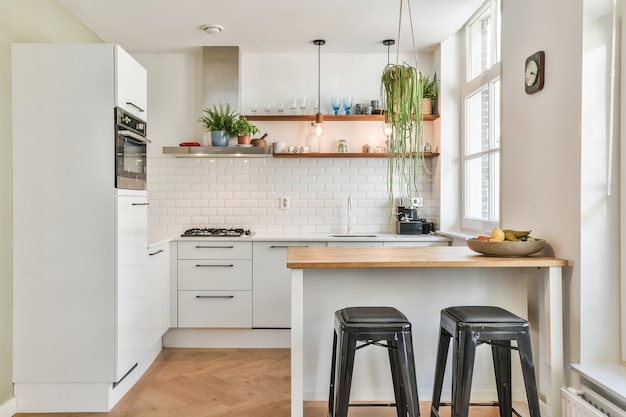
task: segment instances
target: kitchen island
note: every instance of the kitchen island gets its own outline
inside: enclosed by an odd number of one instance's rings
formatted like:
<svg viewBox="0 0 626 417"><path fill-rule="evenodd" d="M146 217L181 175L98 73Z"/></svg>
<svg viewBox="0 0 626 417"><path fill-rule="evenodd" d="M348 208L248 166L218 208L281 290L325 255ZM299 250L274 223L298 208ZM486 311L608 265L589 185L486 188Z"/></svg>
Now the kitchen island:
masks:
<svg viewBox="0 0 626 417"><path fill-rule="evenodd" d="M497 305L528 319L531 323L535 364L543 416L560 417L559 390L563 376L562 270L567 261L550 257L499 258L482 256L460 246L447 247L355 248L288 248L287 267L292 270L292 313L291 350L292 417L302 417L304 401L326 401L328 395L334 312L344 307L362 305L390 305L405 313L412 323L420 399L428 402L431 398L441 308L453 305ZM368 348L358 352L355 366L351 400L389 400L394 397L385 349ZM492 400L496 398L489 349L478 349L472 394L472 401ZM518 360L513 360L513 401L525 401ZM450 397L449 371L448 367L442 400Z"/></svg>

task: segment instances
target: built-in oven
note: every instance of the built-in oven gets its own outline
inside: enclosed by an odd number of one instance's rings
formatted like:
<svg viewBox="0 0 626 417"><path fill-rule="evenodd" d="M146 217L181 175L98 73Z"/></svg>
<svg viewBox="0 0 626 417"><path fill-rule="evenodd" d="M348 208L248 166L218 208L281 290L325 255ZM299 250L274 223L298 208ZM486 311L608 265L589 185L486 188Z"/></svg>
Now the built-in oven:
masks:
<svg viewBox="0 0 626 417"><path fill-rule="evenodd" d="M116 128L115 151L115 188L119 189L140 190L147 190L147 144L150 143L146 136L147 127L146 122L134 116L120 108L116 106L115 111Z"/></svg>

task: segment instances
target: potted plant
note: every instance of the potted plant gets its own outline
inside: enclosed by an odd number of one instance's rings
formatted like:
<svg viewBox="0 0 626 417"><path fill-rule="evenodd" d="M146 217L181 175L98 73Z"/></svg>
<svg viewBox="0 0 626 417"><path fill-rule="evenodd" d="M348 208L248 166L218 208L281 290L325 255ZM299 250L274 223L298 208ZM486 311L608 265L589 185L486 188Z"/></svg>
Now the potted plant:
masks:
<svg viewBox="0 0 626 417"><path fill-rule="evenodd" d="M423 85L421 75L416 67L405 63L387 65L383 73L381 84L381 93L385 110L385 121L390 127L388 150L388 191L390 215L390 230L396 230L392 223L396 220L395 205L395 199L419 197L419 179L425 166L422 151L423 147L422 112Z"/></svg>
<svg viewBox="0 0 626 417"><path fill-rule="evenodd" d="M420 81L422 85L422 114L433 114L433 109L436 108L436 100L438 96L439 89L438 82L436 72L435 72L431 81L429 75L425 76L420 73Z"/></svg>
<svg viewBox="0 0 626 417"><path fill-rule="evenodd" d="M250 144L250 136L259 132L259 129L253 124L244 116L240 116L240 117L233 125L233 131L238 137L238 144Z"/></svg>
<svg viewBox="0 0 626 417"><path fill-rule="evenodd" d="M211 133L211 142L212 146L227 146L228 142L229 136L234 133L233 126L237 118L238 114L235 110L231 109L230 104L223 105L220 101L219 108L215 104L210 108L205 108L203 111L203 116L197 121L204 123L205 126L205 130Z"/></svg>

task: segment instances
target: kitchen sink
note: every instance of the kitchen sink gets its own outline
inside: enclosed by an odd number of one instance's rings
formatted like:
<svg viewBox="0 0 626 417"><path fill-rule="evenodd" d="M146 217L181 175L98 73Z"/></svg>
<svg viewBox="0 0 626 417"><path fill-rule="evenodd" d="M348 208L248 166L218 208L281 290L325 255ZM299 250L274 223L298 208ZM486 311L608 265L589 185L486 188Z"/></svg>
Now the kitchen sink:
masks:
<svg viewBox="0 0 626 417"><path fill-rule="evenodd" d="M331 238L376 238L380 236L373 234L372 234L332 234L328 236Z"/></svg>

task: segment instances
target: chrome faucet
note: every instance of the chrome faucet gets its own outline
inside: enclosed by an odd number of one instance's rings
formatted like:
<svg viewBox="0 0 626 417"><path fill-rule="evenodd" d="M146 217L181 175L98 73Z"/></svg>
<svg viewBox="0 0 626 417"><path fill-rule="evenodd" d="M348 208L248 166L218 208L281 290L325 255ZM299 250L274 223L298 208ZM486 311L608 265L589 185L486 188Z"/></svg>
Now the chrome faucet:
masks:
<svg viewBox="0 0 626 417"><path fill-rule="evenodd" d="M350 194L348 196L348 205L347 203L348 216L347 233L350 234L351 232L352 227L351 226L351 220L352 202L352 198Z"/></svg>

